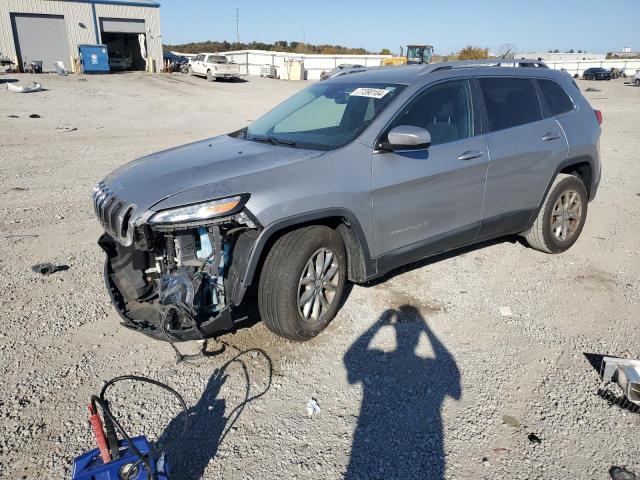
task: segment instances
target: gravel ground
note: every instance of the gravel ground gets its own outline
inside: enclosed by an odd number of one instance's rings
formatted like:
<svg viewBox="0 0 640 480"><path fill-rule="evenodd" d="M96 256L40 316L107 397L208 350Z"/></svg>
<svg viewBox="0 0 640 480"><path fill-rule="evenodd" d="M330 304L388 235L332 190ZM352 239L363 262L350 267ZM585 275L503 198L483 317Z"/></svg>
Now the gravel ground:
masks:
<svg viewBox="0 0 640 480"><path fill-rule="evenodd" d="M40 76L46 92L19 95L0 89L0 318L0 478L68 478L73 457L94 446L87 419L87 400L109 378L123 374L142 374L166 382L181 392L189 405L192 428L170 454L178 478L239 479L327 478L372 479L413 478L606 479L611 465L625 465L640 475L640 416L610 405L595 394L601 382L584 353L639 357L640 232L640 91L619 81L578 83L602 90L585 94L604 115L602 142L603 180L580 240L570 251L556 257L539 253L510 238L411 265L373 284L354 287L330 328L310 343L294 344L271 335L261 324L219 338L226 351L218 356L176 365L169 346L121 328L102 283L102 255L96 243L100 230L90 203L91 187L111 169L143 154L236 129L306 85L254 78L242 83L212 83L182 75L122 75L83 77ZM114 408L131 432L170 441L180 429L179 408L171 399L144 386L125 384L112 389ZM31 265L47 260L70 268L46 277L30 272ZM313 397L322 411L309 417L305 405ZM510 307L513 316L502 316L499 307ZM22 82L35 78L17 75Z"/></svg>

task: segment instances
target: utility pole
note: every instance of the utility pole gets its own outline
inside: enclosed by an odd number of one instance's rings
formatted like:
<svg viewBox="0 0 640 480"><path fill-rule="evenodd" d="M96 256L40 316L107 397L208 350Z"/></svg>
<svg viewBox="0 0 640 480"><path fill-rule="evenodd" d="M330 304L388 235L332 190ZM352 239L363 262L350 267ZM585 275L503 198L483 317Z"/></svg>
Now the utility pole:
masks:
<svg viewBox="0 0 640 480"><path fill-rule="evenodd" d="M239 36L239 10L236 6L236 31L237 41L238 45L240 43Z"/></svg>

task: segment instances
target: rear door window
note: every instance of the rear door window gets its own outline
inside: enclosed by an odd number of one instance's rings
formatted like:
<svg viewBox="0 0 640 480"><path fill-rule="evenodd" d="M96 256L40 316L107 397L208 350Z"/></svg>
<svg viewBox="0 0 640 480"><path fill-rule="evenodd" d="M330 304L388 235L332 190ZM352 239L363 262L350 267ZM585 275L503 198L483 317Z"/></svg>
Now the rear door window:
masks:
<svg viewBox="0 0 640 480"><path fill-rule="evenodd" d="M479 81L486 107L490 132L497 131L542 120L541 108L536 90L531 80L524 78L492 78L480 78Z"/></svg>
<svg viewBox="0 0 640 480"><path fill-rule="evenodd" d="M539 79L536 80L546 102L548 109L548 116L555 116L569 111L574 108L573 102L560 85L551 80L545 80Z"/></svg>

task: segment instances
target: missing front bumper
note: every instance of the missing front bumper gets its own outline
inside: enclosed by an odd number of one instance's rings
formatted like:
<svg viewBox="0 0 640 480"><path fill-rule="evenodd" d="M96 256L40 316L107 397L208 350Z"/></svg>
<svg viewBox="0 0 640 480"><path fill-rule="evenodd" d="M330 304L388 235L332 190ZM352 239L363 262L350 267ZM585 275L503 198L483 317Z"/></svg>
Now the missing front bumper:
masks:
<svg viewBox="0 0 640 480"><path fill-rule="evenodd" d="M217 334L234 330L234 325L231 315L231 308L227 307L220 311L217 316L199 323L193 323L190 328L172 328L168 325L163 329L163 324L165 316L163 311L150 303L127 301L120 290L112 279L113 273L110 260L107 254L105 261L104 270L104 280L110 299L122 321L123 326L159 340L168 341L167 335L169 335L172 341L182 341L197 340L211 337Z"/></svg>

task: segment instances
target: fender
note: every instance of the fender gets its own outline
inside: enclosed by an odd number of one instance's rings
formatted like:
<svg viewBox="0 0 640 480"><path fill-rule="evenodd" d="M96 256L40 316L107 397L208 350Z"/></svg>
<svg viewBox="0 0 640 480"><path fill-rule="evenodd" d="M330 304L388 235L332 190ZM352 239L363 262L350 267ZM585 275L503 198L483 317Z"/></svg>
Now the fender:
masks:
<svg viewBox="0 0 640 480"><path fill-rule="evenodd" d="M369 277L376 274L376 262L371 258L369 246L360 223L350 210L343 208L328 208L296 215L274 222L263 229L253 244L251 249L242 281L241 291L236 291L233 299L236 304L241 300L247 287L251 285L266 245L279 233L296 226L301 226L322 220L340 218L349 226L355 237L357 245L360 249L364 266L363 277Z"/></svg>

